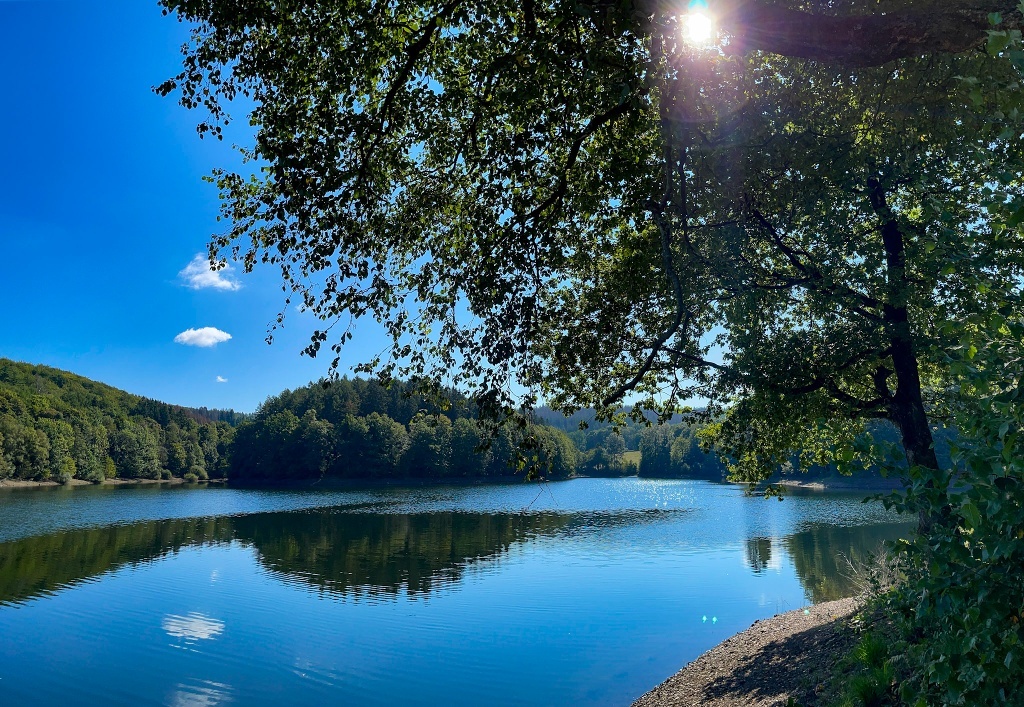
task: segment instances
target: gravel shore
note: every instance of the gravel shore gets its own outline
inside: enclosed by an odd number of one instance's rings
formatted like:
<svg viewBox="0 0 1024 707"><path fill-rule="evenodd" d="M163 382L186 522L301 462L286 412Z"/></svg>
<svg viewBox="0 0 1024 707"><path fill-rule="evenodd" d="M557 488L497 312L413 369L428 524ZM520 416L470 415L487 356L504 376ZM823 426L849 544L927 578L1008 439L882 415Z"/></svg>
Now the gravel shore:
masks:
<svg viewBox="0 0 1024 707"><path fill-rule="evenodd" d="M790 698L802 707L815 705L817 693L835 661L852 649L853 635L847 621L860 605L857 599L842 599L801 609L756 622L749 629L730 638L699 657L676 674L637 700L633 707L764 707L785 706Z"/></svg>

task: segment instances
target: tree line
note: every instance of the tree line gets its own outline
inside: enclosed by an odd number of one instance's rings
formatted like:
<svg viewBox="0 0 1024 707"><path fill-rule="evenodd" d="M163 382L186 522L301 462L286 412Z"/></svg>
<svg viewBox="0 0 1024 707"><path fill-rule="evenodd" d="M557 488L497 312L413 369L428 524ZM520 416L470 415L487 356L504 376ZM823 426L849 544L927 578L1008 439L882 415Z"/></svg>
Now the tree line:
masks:
<svg viewBox="0 0 1024 707"><path fill-rule="evenodd" d="M595 476L613 476L634 475L657 478L691 478L721 481L727 476L727 470L716 454L702 449L698 441L698 433L703 426L691 421L685 421L681 415L674 415L663 424L658 424L657 416L647 410L638 420L628 415L615 422L598 418L594 409L584 409L567 416L546 406L534 410L534 418L564 431L580 450L579 471L584 474ZM639 454L629 455L630 450Z"/></svg>
<svg viewBox="0 0 1024 707"><path fill-rule="evenodd" d="M110 478L155 479L174 476L201 479L220 477L225 473L235 425L245 417L233 411L186 408L136 396L89 379L52 368L0 359L0 479L53 480L66 483L75 478L97 482Z"/></svg>
<svg viewBox="0 0 1024 707"><path fill-rule="evenodd" d="M230 478L242 480L344 478L468 478L509 476L532 464L538 464L549 478L566 478L575 474L581 457L576 446L564 432L549 426L534 423L491 430L477 420L474 405L454 391L446 391L444 406L418 394L414 384L395 381L388 388L374 381L342 378L327 385L315 384L269 398L258 411L238 428L230 464Z"/></svg>
<svg viewBox="0 0 1024 707"><path fill-rule="evenodd" d="M237 480L360 479L414 478L437 479L504 477L535 465L546 478L566 478L576 475L723 479L727 470L714 454L702 450L697 440L698 427L686 424L653 425L629 419L617 427L584 410L571 417L538 407L525 426L508 425L495 430L480 422L474 403L455 390L443 391L443 403L420 394L414 383L395 381L389 386L358 378L316 383L269 397L254 414L176 406L133 395L77 375L46 367L0 359L0 477L41 481L184 478L194 480L229 477Z"/></svg>

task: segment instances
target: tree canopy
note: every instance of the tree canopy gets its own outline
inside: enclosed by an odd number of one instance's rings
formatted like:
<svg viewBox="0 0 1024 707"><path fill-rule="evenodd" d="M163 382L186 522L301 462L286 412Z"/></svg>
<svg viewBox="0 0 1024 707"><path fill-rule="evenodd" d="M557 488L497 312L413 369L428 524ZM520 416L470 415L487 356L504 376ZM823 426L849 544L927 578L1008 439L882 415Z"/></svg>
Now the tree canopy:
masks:
<svg viewBox="0 0 1024 707"><path fill-rule="evenodd" d="M608 415L630 394L638 416L647 408L669 415L688 400L707 400L719 442L732 456L736 475L762 479L796 450L820 463L854 461L863 420L886 418L900 429L909 467L938 470L930 429L939 408L928 400L953 386L943 367L960 321L1004 309L1021 274L1020 199L1020 7L1009 1L711 2L721 28L718 45L703 48L684 42L685 11L655 2L446 2L255 2L236 0L165 0L164 6L195 25L182 73L157 88L209 113L198 131L219 136L234 97L248 96L256 142L243 149L255 173L215 172L229 231L214 238L210 257L234 253L251 269L259 260L279 266L294 298L326 322L306 351L314 355L326 344L338 355L356 317L372 316L388 328L394 346L361 370L472 386L480 406L514 409L517 383L565 411L591 406Z"/></svg>
<svg viewBox="0 0 1024 707"><path fill-rule="evenodd" d="M222 475L227 466L227 457L235 427L245 416L230 410L186 408L140 397L65 371L0 358L0 479L52 480L64 483L76 478L99 482L111 477L154 478L191 475L204 479Z"/></svg>

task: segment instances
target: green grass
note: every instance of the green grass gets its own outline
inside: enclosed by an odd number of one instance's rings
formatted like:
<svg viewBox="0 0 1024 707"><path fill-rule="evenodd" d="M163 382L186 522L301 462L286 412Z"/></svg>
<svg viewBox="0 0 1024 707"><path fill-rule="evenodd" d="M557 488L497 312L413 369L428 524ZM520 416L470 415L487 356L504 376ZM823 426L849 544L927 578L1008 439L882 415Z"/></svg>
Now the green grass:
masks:
<svg viewBox="0 0 1024 707"><path fill-rule="evenodd" d="M627 464L631 463L631 462L639 466L641 459L641 451L627 451L623 453L623 462Z"/></svg>

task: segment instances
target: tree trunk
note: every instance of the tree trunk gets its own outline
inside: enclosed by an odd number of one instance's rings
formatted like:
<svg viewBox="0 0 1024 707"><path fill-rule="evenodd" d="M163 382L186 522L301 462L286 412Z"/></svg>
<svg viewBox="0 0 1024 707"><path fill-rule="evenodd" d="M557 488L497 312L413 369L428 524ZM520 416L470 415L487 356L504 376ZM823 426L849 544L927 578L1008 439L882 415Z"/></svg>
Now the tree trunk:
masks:
<svg viewBox="0 0 1024 707"><path fill-rule="evenodd" d="M871 203L875 211L882 219L882 238L886 256L887 300L883 308L883 315L889 335L893 368L897 383L896 391L889 397L889 416L901 433L902 442L911 475L916 467L934 471L940 470L934 447L934 441L924 405L919 370L909 318L908 304L910 283L907 278L904 235L887 205L884 189L877 179L870 179L869 183ZM947 514L945 504L940 504L940 510L919 509L918 534L927 535ZM935 480L929 479L924 486L935 489ZM946 489L939 489L944 496Z"/></svg>

